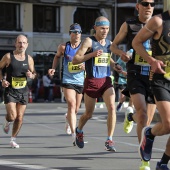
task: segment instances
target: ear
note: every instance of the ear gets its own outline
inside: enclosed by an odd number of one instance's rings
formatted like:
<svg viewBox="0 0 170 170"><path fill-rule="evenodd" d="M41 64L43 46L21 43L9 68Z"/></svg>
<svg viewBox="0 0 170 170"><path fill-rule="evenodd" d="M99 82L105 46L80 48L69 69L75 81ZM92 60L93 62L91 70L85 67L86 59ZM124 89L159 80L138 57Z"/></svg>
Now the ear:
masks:
<svg viewBox="0 0 170 170"><path fill-rule="evenodd" d="M139 4L136 4L136 7L135 7L138 12L139 10Z"/></svg>

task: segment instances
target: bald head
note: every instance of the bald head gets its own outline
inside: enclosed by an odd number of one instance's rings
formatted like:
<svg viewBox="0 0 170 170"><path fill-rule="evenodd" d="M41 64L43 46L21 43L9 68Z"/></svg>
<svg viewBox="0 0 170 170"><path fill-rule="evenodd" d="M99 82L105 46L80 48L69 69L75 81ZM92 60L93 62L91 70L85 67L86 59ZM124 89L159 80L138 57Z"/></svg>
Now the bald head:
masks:
<svg viewBox="0 0 170 170"><path fill-rule="evenodd" d="M95 26L110 26L110 22L109 21L106 17L102 16L98 17L95 21Z"/></svg>
<svg viewBox="0 0 170 170"><path fill-rule="evenodd" d="M21 34L19 35L18 35L15 41L16 42L20 39L25 39L27 43L28 41L28 40L26 36Z"/></svg>
<svg viewBox="0 0 170 170"><path fill-rule="evenodd" d="M107 17L102 16L98 17L95 21L95 22L104 21L110 21L106 18Z"/></svg>

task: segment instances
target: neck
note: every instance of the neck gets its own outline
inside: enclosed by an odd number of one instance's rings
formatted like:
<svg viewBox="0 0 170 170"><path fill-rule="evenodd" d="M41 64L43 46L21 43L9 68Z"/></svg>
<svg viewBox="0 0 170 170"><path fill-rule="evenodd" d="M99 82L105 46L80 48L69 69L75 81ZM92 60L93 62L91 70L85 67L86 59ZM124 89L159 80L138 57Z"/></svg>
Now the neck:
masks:
<svg viewBox="0 0 170 170"><path fill-rule="evenodd" d="M70 41L71 45L73 48L77 47L80 43L80 41Z"/></svg>
<svg viewBox="0 0 170 170"><path fill-rule="evenodd" d="M104 44L105 42L105 37L104 39L98 38L100 37L95 36L96 40L101 44Z"/></svg>
<svg viewBox="0 0 170 170"><path fill-rule="evenodd" d="M144 18L139 16L139 21L143 23L147 23L151 18L151 17L146 18L148 17Z"/></svg>

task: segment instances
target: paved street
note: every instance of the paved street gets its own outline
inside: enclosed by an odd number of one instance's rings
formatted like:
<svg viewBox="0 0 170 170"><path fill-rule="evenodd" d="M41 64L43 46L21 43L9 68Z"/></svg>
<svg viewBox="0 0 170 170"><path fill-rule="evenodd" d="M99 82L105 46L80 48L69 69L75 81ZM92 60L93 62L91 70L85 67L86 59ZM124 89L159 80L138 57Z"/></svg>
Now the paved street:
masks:
<svg viewBox="0 0 170 170"><path fill-rule="evenodd" d="M115 146L117 150L116 153L104 151L104 144L107 134L106 122L107 114L105 108L96 108L93 118L88 122L84 128L85 142L85 147L81 149L72 146L72 141L71 136L66 135L65 130L64 115L67 111L66 104L60 103L33 103L28 105L24 119L24 122L21 130L18 136L17 141L20 146L19 150L10 148L9 143L11 132L8 135L3 133L2 127L0 131L1 136L0 141L0 170L51 170L55 169L56 170L139 170L140 159L137 151L138 149L138 143L135 130L136 126L135 124L131 133L127 135L123 131L123 126L124 112L117 113L117 118L116 129L114 135ZM151 162L151 170L155 170L156 163L162 156L168 136L157 137L154 144L153 154ZM5 112L5 108L2 103L0 106L1 111L0 118L0 127L3 124ZM78 119L85 109L81 108L78 115Z"/></svg>

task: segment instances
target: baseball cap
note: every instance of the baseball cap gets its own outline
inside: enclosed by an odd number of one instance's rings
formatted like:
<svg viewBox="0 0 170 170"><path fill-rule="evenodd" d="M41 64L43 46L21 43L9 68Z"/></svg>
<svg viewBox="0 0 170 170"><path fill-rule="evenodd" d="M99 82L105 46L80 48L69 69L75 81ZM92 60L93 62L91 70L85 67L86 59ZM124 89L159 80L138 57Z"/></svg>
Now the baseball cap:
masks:
<svg viewBox="0 0 170 170"><path fill-rule="evenodd" d="M70 26L70 31L69 29L70 32L75 31L82 32L81 27L79 24L75 23Z"/></svg>

